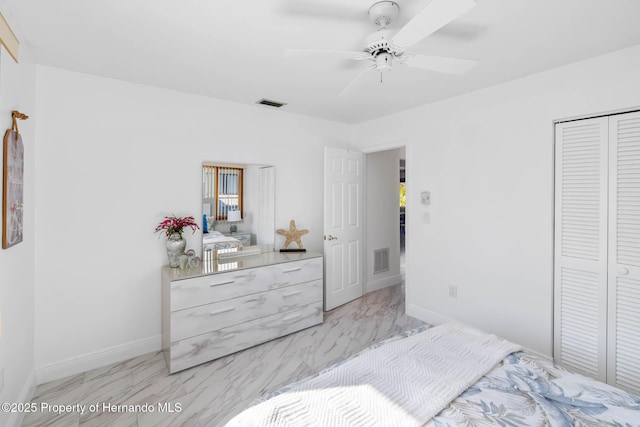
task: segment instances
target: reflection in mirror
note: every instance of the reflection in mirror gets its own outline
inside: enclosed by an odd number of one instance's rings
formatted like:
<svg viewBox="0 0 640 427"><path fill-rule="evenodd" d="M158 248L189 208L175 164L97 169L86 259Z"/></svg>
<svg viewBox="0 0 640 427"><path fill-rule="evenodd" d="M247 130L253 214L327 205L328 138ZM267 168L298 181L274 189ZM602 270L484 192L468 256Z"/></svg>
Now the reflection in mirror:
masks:
<svg viewBox="0 0 640 427"><path fill-rule="evenodd" d="M246 254L273 251L275 234L274 175L274 167L265 165L245 165L204 162L202 168L203 185L202 198L203 260L215 258L214 253L234 253L241 249Z"/></svg>
<svg viewBox="0 0 640 427"><path fill-rule="evenodd" d="M206 215L214 221L222 220L239 221L242 216L243 198L243 167L213 165L203 164L203 205L208 207L210 214ZM239 212L235 214L231 214L231 212ZM228 215L234 218L228 218Z"/></svg>

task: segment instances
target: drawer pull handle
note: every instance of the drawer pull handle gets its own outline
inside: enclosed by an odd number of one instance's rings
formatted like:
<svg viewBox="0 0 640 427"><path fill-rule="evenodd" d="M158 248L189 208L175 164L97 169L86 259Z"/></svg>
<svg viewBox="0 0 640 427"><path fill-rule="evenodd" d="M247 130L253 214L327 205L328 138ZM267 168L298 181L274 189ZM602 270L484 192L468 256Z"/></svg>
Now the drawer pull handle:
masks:
<svg viewBox="0 0 640 427"><path fill-rule="evenodd" d="M210 287L214 287L216 286L230 284L234 283L234 280L232 280L228 281L219 283L211 284Z"/></svg>
<svg viewBox="0 0 640 427"><path fill-rule="evenodd" d="M283 294L284 299L285 298L297 295L302 293L302 291L298 290L299 291L294 291L288 292Z"/></svg>
<svg viewBox="0 0 640 427"><path fill-rule="evenodd" d="M282 321L285 322L291 321L297 319L301 316L301 313L296 313L291 315L290 315L283 318Z"/></svg>
<svg viewBox="0 0 640 427"><path fill-rule="evenodd" d="M295 267L297 268L287 269L289 270L283 270L283 273L289 273L297 271L299 271L303 268L299 267Z"/></svg>
<svg viewBox="0 0 640 427"><path fill-rule="evenodd" d="M212 311L209 314L212 316L228 312L235 310L235 308L233 307L227 307L229 308L220 309Z"/></svg>

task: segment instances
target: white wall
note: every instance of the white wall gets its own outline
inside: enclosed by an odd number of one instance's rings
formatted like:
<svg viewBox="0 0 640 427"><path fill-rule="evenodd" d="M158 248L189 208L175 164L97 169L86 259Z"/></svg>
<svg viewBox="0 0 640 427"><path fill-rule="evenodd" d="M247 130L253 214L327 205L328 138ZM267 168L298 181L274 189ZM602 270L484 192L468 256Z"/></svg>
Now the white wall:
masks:
<svg viewBox="0 0 640 427"><path fill-rule="evenodd" d="M399 187L400 183L399 172L399 148L366 154L366 245L365 258L366 292L401 283L400 264L399 211ZM389 248L389 271L373 274L374 264L373 254L375 250Z"/></svg>
<svg viewBox="0 0 640 427"><path fill-rule="evenodd" d="M30 116L27 121L19 121L18 126L24 145L24 231L22 242L7 249L0 249L0 311L2 315L2 328L0 340L0 372L4 369L4 388L0 387L0 402L22 402L29 401L35 387L34 364L34 300L35 278L34 272L36 231L34 224L35 202L35 155L36 140L34 134L36 115L34 108L35 69L26 49L21 52L19 64L15 63L3 46L0 50L0 127L3 131L11 127L11 110L18 110ZM19 414L0 412L0 425L12 425L18 422ZM0 150L0 160L4 151Z"/></svg>
<svg viewBox="0 0 640 427"><path fill-rule="evenodd" d="M496 333L546 355L552 355L553 202L553 120L563 118L640 106L640 45L628 49L435 103L359 125L354 132L362 150L394 144L394 141L407 140L407 201L416 208L407 209L406 272L408 311L425 320L457 319ZM430 206L419 205L419 192L431 190L432 202ZM448 297L448 285L458 286L458 299ZM428 211L432 216L431 223L422 222L423 214Z"/></svg>
<svg viewBox="0 0 640 427"><path fill-rule="evenodd" d="M295 219L299 227L311 230L303 241L309 250L322 251L323 145L346 146L350 135L348 126L256 106L249 106L52 68L39 66L37 70L37 98L39 150L37 156L38 239L36 265L36 362L39 382L160 348L160 268L167 263L164 240L152 232L164 214L201 215L201 164L203 160L236 163L272 164L276 166L276 228L286 228L290 219ZM188 248L200 248L201 233L188 234ZM276 237L276 248L283 243Z"/></svg>
<svg viewBox="0 0 640 427"><path fill-rule="evenodd" d="M346 146L353 137L365 152L378 147L407 145L408 197L411 208L407 210L407 296L410 313L427 320L453 318L493 331L542 353L551 354L552 308L552 223L553 119L639 105L640 46L597 58L352 127L306 117L46 67L36 67L36 120L20 125L27 145L26 202L37 207L37 214L27 208L25 243L0 254L0 299L4 328L0 344L1 361L13 369L6 377L3 397L14 398L23 392L33 361L33 343L40 382L160 348L160 267L167 262L162 242L152 230L164 214L200 215L201 161L272 164L276 166L276 226L285 228L290 218L311 231L303 241L309 250L322 251L322 145ZM14 108L31 110L27 100L33 97L29 66L11 67L4 52L0 59L0 107L6 112ZM432 192L432 206L418 204L421 190ZM448 284L458 285L458 299L448 298ZM199 248L200 232L189 237L189 247ZM433 215L430 225L420 221L427 209ZM38 139L37 152L27 143L34 140L33 125Z"/></svg>

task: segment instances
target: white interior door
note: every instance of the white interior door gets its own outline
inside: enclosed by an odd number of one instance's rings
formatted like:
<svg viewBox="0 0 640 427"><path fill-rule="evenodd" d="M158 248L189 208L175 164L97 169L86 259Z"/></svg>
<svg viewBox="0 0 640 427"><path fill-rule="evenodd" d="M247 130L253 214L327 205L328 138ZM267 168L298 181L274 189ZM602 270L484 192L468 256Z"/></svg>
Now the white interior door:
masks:
<svg viewBox="0 0 640 427"><path fill-rule="evenodd" d="M324 164L324 227L325 295L324 302L326 311L346 303L363 295L363 263L362 254L364 229L363 224L363 153L330 147L325 147Z"/></svg>
<svg viewBox="0 0 640 427"><path fill-rule="evenodd" d="M609 165L610 171L609 192L609 296L608 383L640 393L640 308L640 112L611 116L609 128Z"/></svg>
<svg viewBox="0 0 640 427"><path fill-rule="evenodd" d="M608 173L608 118L604 117L556 124L555 220L554 325L554 357L559 363L606 382L607 302L607 223L608 210L607 195Z"/></svg>

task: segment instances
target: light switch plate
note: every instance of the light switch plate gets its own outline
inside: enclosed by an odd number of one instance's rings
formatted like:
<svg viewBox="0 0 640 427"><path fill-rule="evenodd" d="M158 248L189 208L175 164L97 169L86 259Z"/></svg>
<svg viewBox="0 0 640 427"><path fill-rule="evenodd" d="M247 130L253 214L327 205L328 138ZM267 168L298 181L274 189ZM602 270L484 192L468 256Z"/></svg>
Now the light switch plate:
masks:
<svg viewBox="0 0 640 427"><path fill-rule="evenodd" d="M449 285L449 297L456 298L457 298L457 286L453 285Z"/></svg>
<svg viewBox="0 0 640 427"><path fill-rule="evenodd" d="M421 203L425 205L429 205L430 203L430 192L428 191L423 191L420 196L421 198Z"/></svg>

